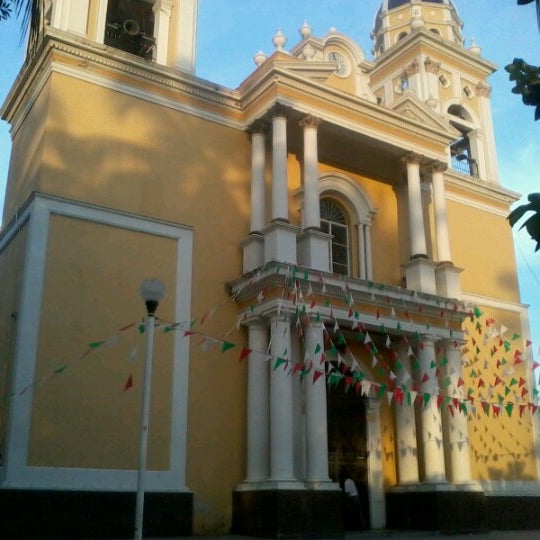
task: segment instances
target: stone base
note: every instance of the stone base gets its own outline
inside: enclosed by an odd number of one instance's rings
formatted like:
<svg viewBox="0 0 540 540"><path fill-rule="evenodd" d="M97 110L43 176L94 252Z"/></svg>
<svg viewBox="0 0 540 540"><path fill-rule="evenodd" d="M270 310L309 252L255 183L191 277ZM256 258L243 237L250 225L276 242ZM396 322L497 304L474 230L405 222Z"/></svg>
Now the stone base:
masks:
<svg viewBox="0 0 540 540"><path fill-rule="evenodd" d="M330 266L330 259L329 255L331 248L332 235L327 234L319 230L312 229L303 231L298 237L297 246L297 257L299 265L315 270L327 272L331 271Z"/></svg>
<svg viewBox="0 0 540 540"><path fill-rule="evenodd" d="M417 257L412 259L404 265L406 278L406 285L408 289L431 294L437 294L437 288L435 274L436 263L429 259L421 257Z"/></svg>
<svg viewBox="0 0 540 540"><path fill-rule="evenodd" d="M7 489L0 491L0 538L14 540L27 540L33 538L56 540L123 538L133 538L135 525L135 510L136 494L132 492L96 492ZM190 536L192 532L193 510L193 495L189 493L149 493L145 493L144 523L143 532L145 537L157 537Z"/></svg>
<svg viewBox="0 0 540 540"><path fill-rule="evenodd" d="M253 233L242 243L243 253L243 273L248 273L264 265L264 237L258 233Z"/></svg>
<svg viewBox="0 0 540 540"><path fill-rule="evenodd" d="M486 496L487 510L487 521L491 529L514 530L523 530L540 529L540 497L536 496L491 496Z"/></svg>
<svg viewBox="0 0 540 540"><path fill-rule="evenodd" d="M463 269L455 266L450 262L439 262L435 270L437 291L438 295L449 298L461 298L460 275Z"/></svg>
<svg viewBox="0 0 540 540"><path fill-rule="evenodd" d="M233 515L232 532L236 534L270 538L340 538L344 536L343 525L342 494L340 490L325 491L313 490L256 490L252 491L234 491L233 496Z"/></svg>
<svg viewBox="0 0 540 540"><path fill-rule="evenodd" d="M435 490L422 489L422 491L390 491L386 493L387 528L392 529L417 530L427 530L447 532L464 532L469 533L485 531L487 526L486 515L486 497L483 491Z"/></svg>
<svg viewBox="0 0 540 540"><path fill-rule="evenodd" d="M263 230L264 240L264 262L266 263L274 261L292 264L297 264L297 248L296 239L300 231L299 227L289 224L291 223L276 220Z"/></svg>

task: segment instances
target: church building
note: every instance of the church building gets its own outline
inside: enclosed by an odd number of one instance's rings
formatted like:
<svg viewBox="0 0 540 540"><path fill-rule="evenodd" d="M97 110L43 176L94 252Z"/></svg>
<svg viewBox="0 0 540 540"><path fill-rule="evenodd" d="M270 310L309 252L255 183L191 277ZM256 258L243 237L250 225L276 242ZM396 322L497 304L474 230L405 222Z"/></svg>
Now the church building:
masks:
<svg viewBox="0 0 540 540"><path fill-rule="evenodd" d="M137 493L147 327L139 286L147 278L158 278L166 288L155 314L147 456L144 474L144 535L151 537L236 533L264 537L341 537L348 528L470 531L540 527L537 365L531 356L527 307L520 300L512 235L506 216L519 195L500 184L491 111L489 77L496 69L475 43L465 44L455 0L382 0L374 19L372 58L352 39L334 29L317 37L305 21L292 47L280 30L273 37L273 54L256 53L253 72L234 90L196 76L196 35L213 29L198 26L198 0L44 0L41 18L30 30L25 63L0 111L11 129L12 149L0 241L0 538L132 538ZM351 525L344 509L343 482L349 476L358 487L361 522Z"/></svg>

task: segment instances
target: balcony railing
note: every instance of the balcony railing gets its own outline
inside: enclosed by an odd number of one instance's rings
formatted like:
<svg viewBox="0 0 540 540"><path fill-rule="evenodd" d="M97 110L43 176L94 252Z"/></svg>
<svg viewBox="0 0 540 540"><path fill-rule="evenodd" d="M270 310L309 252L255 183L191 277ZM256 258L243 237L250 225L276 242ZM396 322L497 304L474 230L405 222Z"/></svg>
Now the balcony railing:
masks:
<svg viewBox="0 0 540 540"><path fill-rule="evenodd" d="M453 155L451 159L451 167L456 171L462 174L474 177L475 178L479 178L478 169L478 165L475 159L471 158L464 154L458 155Z"/></svg>

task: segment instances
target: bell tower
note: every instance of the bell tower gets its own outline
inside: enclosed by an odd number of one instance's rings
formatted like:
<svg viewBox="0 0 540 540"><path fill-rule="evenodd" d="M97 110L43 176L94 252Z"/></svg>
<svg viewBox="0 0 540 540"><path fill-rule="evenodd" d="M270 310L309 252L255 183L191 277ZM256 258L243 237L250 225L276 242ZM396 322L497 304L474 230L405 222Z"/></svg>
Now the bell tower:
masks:
<svg viewBox="0 0 540 540"><path fill-rule="evenodd" d="M48 0L45 4L44 21L49 27L86 37L91 40L154 62L181 70L188 73L195 73L195 49L198 0Z"/></svg>
<svg viewBox="0 0 540 540"><path fill-rule="evenodd" d="M461 31L463 24L451 0L384 0L376 16L373 34L375 57L379 57L393 45L404 38L414 29L424 26L434 33L457 45L462 45L463 39Z"/></svg>
<svg viewBox="0 0 540 540"><path fill-rule="evenodd" d="M383 0L375 19L372 35L375 67L371 74L372 88L379 102L389 108L403 110L407 108L406 101L418 100L427 106L429 110L442 116L456 131L456 141L450 147L449 167L461 175L498 184L497 162L490 101L490 90L487 80L497 67L483 58L481 49L473 39L467 48L462 35L463 23L452 0Z"/></svg>

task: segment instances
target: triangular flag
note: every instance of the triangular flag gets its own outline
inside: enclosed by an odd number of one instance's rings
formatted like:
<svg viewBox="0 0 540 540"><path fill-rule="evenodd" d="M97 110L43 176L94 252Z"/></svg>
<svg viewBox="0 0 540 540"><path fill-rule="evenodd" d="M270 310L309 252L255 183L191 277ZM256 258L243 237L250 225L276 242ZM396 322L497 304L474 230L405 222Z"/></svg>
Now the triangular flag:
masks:
<svg viewBox="0 0 540 540"><path fill-rule="evenodd" d="M125 391L133 387L133 378L132 374L130 374L124 386L124 391Z"/></svg>
<svg viewBox="0 0 540 540"><path fill-rule="evenodd" d="M240 353L239 357L239 361L243 361L246 358L251 354L252 350L246 347L242 347Z"/></svg>
<svg viewBox="0 0 540 540"><path fill-rule="evenodd" d="M233 343L228 342L224 341L222 345L221 352L223 353L230 349L235 347L235 344Z"/></svg>

